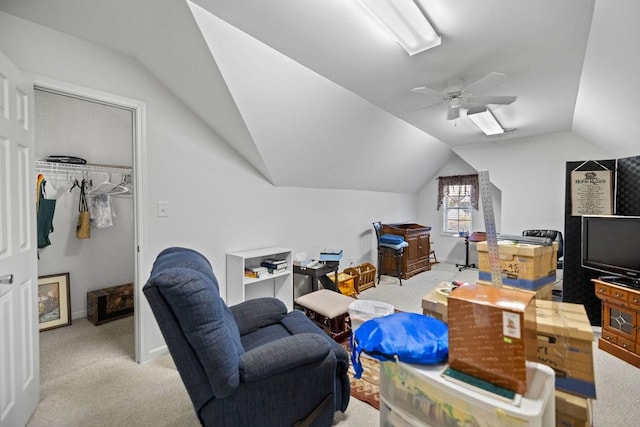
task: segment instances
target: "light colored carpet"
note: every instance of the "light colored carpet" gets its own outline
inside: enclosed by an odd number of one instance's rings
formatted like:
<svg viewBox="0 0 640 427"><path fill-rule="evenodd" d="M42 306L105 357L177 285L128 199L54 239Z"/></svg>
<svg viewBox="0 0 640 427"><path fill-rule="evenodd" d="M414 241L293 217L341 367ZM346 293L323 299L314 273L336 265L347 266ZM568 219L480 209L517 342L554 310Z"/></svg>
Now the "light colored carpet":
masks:
<svg viewBox="0 0 640 427"><path fill-rule="evenodd" d="M74 320L71 326L40 333L41 387L41 402L28 424L29 427L74 426L195 426L199 425L186 392L169 354L141 365L134 362L133 316L96 327L84 319ZM636 426L640 417L640 370L598 349L594 343L594 358L598 399L594 401L594 426ZM362 293L359 298L388 302L399 310L422 313L421 298L443 281L459 280L474 283L478 276L477 270L458 271L452 264L435 264L433 269L403 281L400 287L397 279L383 276L381 284ZM346 413L336 413L333 426L379 427L379 412L368 404L352 398Z"/></svg>

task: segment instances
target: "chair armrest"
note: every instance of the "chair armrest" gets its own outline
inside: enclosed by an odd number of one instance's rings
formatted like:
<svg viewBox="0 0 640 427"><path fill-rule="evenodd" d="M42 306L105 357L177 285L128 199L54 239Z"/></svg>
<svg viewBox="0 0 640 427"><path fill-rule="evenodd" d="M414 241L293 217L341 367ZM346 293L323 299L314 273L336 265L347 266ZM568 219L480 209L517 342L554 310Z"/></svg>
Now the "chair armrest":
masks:
<svg viewBox="0 0 640 427"><path fill-rule="evenodd" d="M325 358L333 350L325 338L318 334L310 333L304 333L278 339L244 353L240 358L240 382L247 382L258 381L281 373Z"/></svg>
<svg viewBox="0 0 640 427"><path fill-rule="evenodd" d="M238 327L241 336L254 331L262 327L280 322L287 313L287 308L283 302L275 298L269 297L261 298L248 300L233 306L229 307Z"/></svg>

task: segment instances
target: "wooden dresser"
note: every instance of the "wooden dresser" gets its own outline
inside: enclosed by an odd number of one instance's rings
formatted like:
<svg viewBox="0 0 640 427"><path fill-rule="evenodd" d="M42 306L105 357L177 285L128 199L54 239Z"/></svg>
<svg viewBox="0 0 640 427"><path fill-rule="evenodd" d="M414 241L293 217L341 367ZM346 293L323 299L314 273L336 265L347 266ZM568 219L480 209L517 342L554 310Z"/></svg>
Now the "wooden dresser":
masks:
<svg viewBox="0 0 640 427"><path fill-rule="evenodd" d="M382 234L392 234L402 236L409 246L404 249L402 263L402 279L407 279L417 274L431 269L431 264L429 260L430 250L430 233L431 227L412 223L406 223L402 224L382 224ZM383 257L381 268L381 274L388 275L396 275L397 268L395 257Z"/></svg>
<svg viewBox="0 0 640 427"><path fill-rule="evenodd" d="M640 367L640 334L638 330L640 322L640 290L612 283L599 279L592 279L595 285L595 295L602 300L602 333L598 343L599 348L637 367Z"/></svg>

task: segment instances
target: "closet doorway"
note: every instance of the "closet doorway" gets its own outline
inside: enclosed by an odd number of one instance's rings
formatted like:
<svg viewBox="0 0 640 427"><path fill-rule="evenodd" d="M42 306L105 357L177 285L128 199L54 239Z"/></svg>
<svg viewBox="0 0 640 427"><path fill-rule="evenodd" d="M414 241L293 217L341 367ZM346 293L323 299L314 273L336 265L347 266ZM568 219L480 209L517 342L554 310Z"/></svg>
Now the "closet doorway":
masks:
<svg viewBox="0 0 640 427"><path fill-rule="evenodd" d="M52 231L48 236L50 244L38 249L38 277L69 273L71 321L87 321L87 292L125 284L133 284L135 307L134 311L136 331L132 331L132 346L135 360L139 362L138 315L138 276L140 230L137 225L140 221L139 203L141 187L136 162L140 163L143 131L144 104L91 90L55 82L35 82L35 116L36 130L35 147L36 173L43 174L54 194L46 196L56 199ZM76 235L81 185L83 179L86 183L87 200L90 206L94 201L97 214L92 221L90 239L78 239ZM68 156L86 160L86 164L61 165L41 162L51 156Z"/></svg>

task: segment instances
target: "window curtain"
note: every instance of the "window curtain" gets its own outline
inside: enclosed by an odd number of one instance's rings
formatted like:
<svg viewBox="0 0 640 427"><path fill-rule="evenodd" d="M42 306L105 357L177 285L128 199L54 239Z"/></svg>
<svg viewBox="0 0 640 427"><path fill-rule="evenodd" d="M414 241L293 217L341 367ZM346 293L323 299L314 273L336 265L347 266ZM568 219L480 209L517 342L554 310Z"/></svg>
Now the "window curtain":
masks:
<svg viewBox="0 0 640 427"><path fill-rule="evenodd" d="M437 210L439 210L442 204L446 188L451 185L471 185L471 201L473 209L479 210L478 199L479 201L479 182L477 173L472 175L462 175L438 177L438 191Z"/></svg>

